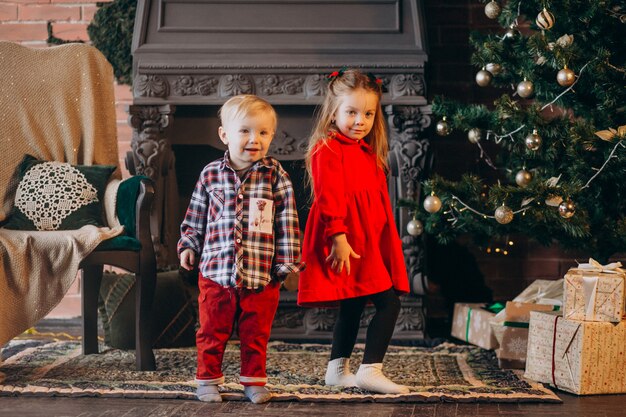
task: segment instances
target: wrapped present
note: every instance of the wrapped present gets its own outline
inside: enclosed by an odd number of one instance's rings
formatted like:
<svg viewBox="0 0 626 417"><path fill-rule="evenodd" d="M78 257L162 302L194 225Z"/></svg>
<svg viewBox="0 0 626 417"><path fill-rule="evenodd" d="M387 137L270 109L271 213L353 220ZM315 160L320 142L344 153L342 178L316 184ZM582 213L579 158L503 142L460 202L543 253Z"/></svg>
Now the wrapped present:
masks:
<svg viewBox="0 0 626 417"><path fill-rule="evenodd" d="M504 311L504 321L498 324L493 324L494 334L498 342L499 347L496 351L500 367L507 369L524 369L527 352L528 334L528 330L531 311L558 311L561 307L552 305L516 302L507 302Z"/></svg>
<svg viewBox="0 0 626 417"><path fill-rule="evenodd" d="M580 395L593 394L626 393L626 320L619 323L581 321L564 319L559 312L531 312L529 331L528 351L524 377L541 382L550 384L556 388Z"/></svg>
<svg viewBox="0 0 626 417"><path fill-rule="evenodd" d="M563 279L551 280L543 280L539 279L534 281L511 301L518 302L552 305L562 305L563 293Z"/></svg>
<svg viewBox="0 0 626 417"><path fill-rule="evenodd" d="M453 320L451 334L454 337L481 347L487 349L493 349L497 347L497 343L492 331L490 324L490 319L495 316L494 312L487 309L486 304L476 303L455 303L453 316Z"/></svg>
<svg viewBox="0 0 626 417"><path fill-rule="evenodd" d="M591 321L620 322L624 314L625 300L625 292L624 281L626 273L619 262L606 265L602 265L593 259L589 259L589 263L581 264L576 268L571 268L565 276L564 299L563 313L565 318L577 320Z"/></svg>

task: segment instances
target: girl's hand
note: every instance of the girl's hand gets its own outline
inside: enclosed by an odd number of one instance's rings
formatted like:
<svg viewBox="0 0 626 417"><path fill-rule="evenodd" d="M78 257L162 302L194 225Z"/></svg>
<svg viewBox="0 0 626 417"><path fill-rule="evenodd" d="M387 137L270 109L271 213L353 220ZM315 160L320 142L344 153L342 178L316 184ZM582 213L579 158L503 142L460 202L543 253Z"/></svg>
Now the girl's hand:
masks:
<svg viewBox="0 0 626 417"><path fill-rule="evenodd" d="M337 273L341 273L344 267L344 265L348 276L350 273L350 258L360 259L362 257L354 252L347 240L346 235L342 233L332 237L333 241L333 244L330 255L326 258L326 262L331 262L331 269L335 270Z"/></svg>
<svg viewBox="0 0 626 417"><path fill-rule="evenodd" d="M193 250L189 249L185 249L180 255L180 263L181 267L185 269L190 271L193 270L195 262L195 253Z"/></svg>

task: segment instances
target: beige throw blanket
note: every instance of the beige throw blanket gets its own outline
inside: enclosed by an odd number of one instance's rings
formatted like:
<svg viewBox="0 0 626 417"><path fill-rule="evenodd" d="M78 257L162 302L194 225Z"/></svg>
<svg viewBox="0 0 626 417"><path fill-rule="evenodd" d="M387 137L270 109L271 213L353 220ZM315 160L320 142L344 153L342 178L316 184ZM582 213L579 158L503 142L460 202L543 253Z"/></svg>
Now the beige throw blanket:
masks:
<svg viewBox="0 0 626 417"><path fill-rule="evenodd" d="M79 263L103 240L116 236L123 231L123 227L112 228L99 228L89 225L77 230L32 232L0 229L0 346L31 327L52 310L63 298L77 275Z"/></svg>
<svg viewBox="0 0 626 417"><path fill-rule="evenodd" d="M83 44L71 44L41 49L30 48L8 42L0 42L0 169L0 222L10 214L17 185L14 172L26 153L43 160L88 165L118 165L118 155L113 72L109 63L96 48ZM119 168L113 176L121 177Z"/></svg>
<svg viewBox="0 0 626 417"><path fill-rule="evenodd" d="M56 47L35 49L8 42L0 42L0 163L0 222L10 214L18 182L13 174L26 153L40 159L86 165L118 165L118 156L116 120L112 68L100 51L86 44L68 44ZM78 265L101 241L119 234L123 229L98 228L88 225L76 231L40 232L0 230L0 346L33 325L59 303L77 275ZM113 175L120 178L119 168Z"/></svg>

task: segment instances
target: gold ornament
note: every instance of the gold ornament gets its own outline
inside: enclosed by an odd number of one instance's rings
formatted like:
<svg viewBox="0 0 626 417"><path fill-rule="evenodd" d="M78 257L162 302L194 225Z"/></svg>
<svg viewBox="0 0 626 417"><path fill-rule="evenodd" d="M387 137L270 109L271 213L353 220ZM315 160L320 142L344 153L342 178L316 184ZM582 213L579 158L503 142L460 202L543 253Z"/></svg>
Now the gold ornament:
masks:
<svg viewBox="0 0 626 417"><path fill-rule="evenodd" d="M475 144L479 142L480 141L482 136L482 132L481 129L477 128L473 128L468 131L468 139L471 143Z"/></svg>
<svg viewBox="0 0 626 417"><path fill-rule="evenodd" d="M430 213L435 213L440 210L442 203L440 199L439 199L434 193L429 196L426 197L423 203L423 206L426 211Z"/></svg>
<svg viewBox="0 0 626 417"><path fill-rule="evenodd" d="M418 236L422 234L423 232L423 225L420 221L416 219L413 219L407 223L407 231L409 235L414 236Z"/></svg>
<svg viewBox="0 0 626 417"><path fill-rule="evenodd" d="M527 186L533 178L532 173L524 169L523 169L519 171L518 171L515 177L515 182L516 180L517 185L523 188Z"/></svg>
<svg viewBox="0 0 626 417"><path fill-rule="evenodd" d="M499 4L496 1L492 0L492 1L488 3L485 7L484 11L486 16L491 19L495 19L499 16L501 12L501 8Z"/></svg>
<svg viewBox="0 0 626 417"><path fill-rule="evenodd" d="M524 79L524 80L517 85L517 92L519 96L523 98L527 98L531 97L534 93L534 87L533 83L525 78Z"/></svg>
<svg viewBox="0 0 626 417"><path fill-rule="evenodd" d="M545 8L537 15L535 23L542 29L547 30L551 29L553 27L555 20L554 15Z"/></svg>
<svg viewBox="0 0 626 417"><path fill-rule="evenodd" d="M502 66L500 64L496 63L488 63L485 67L485 69L489 72L494 75L498 75L502 70Z"/></svg>
<svg viewBox="0 0 626 417"><path fill-rule="evenodd" d="M501 224L506 224L510 223L513 219L514 215L512 210L510 208L503 204L502 206L498 207L495 211L494 216L497 222Z"/></svg>
<svg viewBox="0 0 626 417"><path fill-rule="evenodd" d="M574 215L576 208L575 204L568 198L568 199L560 203L558 207L559 215L563 218L568 219L572 217Z"/></svg>
<svg viewBox="0 0 626 417"><path fill-rule="evenodd" d="M538 133L537 129L533 129L533 132L527 136L526 135L525 142L526 148L532 151L536 151L541 147L542 143L542 139L540 135Z"/></svg>
<svg viewBox="0 0 626 417"><path fill-rule="evenodd" d="M475 77L476 82L479 86L484 87L489 85L492 79L492 74L483 67L480 71L478 71Z"/></svg>
<svg viewBox="0 0 626 417"><path fill-rule="evenodd" d="M450 131L449 125L448 124L446 120L446 116L443 116L442 120L438 121L436 125L436 130L437 134L441 136L445 136L449 135Z"/></svg>
<svg viewBox="0 0 626 417"><path fill-rule="evenodd" d="M560 70L557 74L557 80L558 84L565 87L569 87L570 86L575 82L576 78L575 73L570 69L566 67L568 66L564 66L564 68Z"/></svg>

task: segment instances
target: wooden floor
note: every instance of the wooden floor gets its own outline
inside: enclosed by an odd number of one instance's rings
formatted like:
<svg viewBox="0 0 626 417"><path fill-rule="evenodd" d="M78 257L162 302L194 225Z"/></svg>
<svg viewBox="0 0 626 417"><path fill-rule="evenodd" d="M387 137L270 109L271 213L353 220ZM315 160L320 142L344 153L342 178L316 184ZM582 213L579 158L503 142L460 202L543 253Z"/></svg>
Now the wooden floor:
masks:
<svg viewBox="0 0 626 417"><path fill-rule="evenodd" d="M215 417L228 416L305 417L319 416L346 417L399 417L426 416L430 417L459 416L516 416L551 416L620 417L626 415L626 396L601 396L579 397L562 394L563 404L450 404L444 403L428 404L318 403L272 402L262 405L255 405L248 402L226 402L219 404L206 404L198 401L178 400L153 400L106 398L52 398L0 397L0 417L29 417L33 416L62 417L157 417L211 416Z"/></svg>
<svg viewBox="0 0 626 417"><path fill-rule="evenodd" d="M455 416L513 416L517 417L528 416L572 417L576 416L593 417L618 417L626 416L626 395L604 395L580 397L558 391L558 395L563 400L563 404L513 403L509 404L471 403L464 404L438 403L429 404L415 403L318 403L296 402L272 402L261 405L257 405L242 401L238 401L210 404L189 400L153 400L116 398L14 397L0 397L0 417L29 417L33 416L60 417L139 417L232 416L305 417L319 416L344 417L401 417L424 416L432 417ZM38 324L37 329L42 332L65 332L75 336L81 333L78 320L48 320Z"/></svg>

